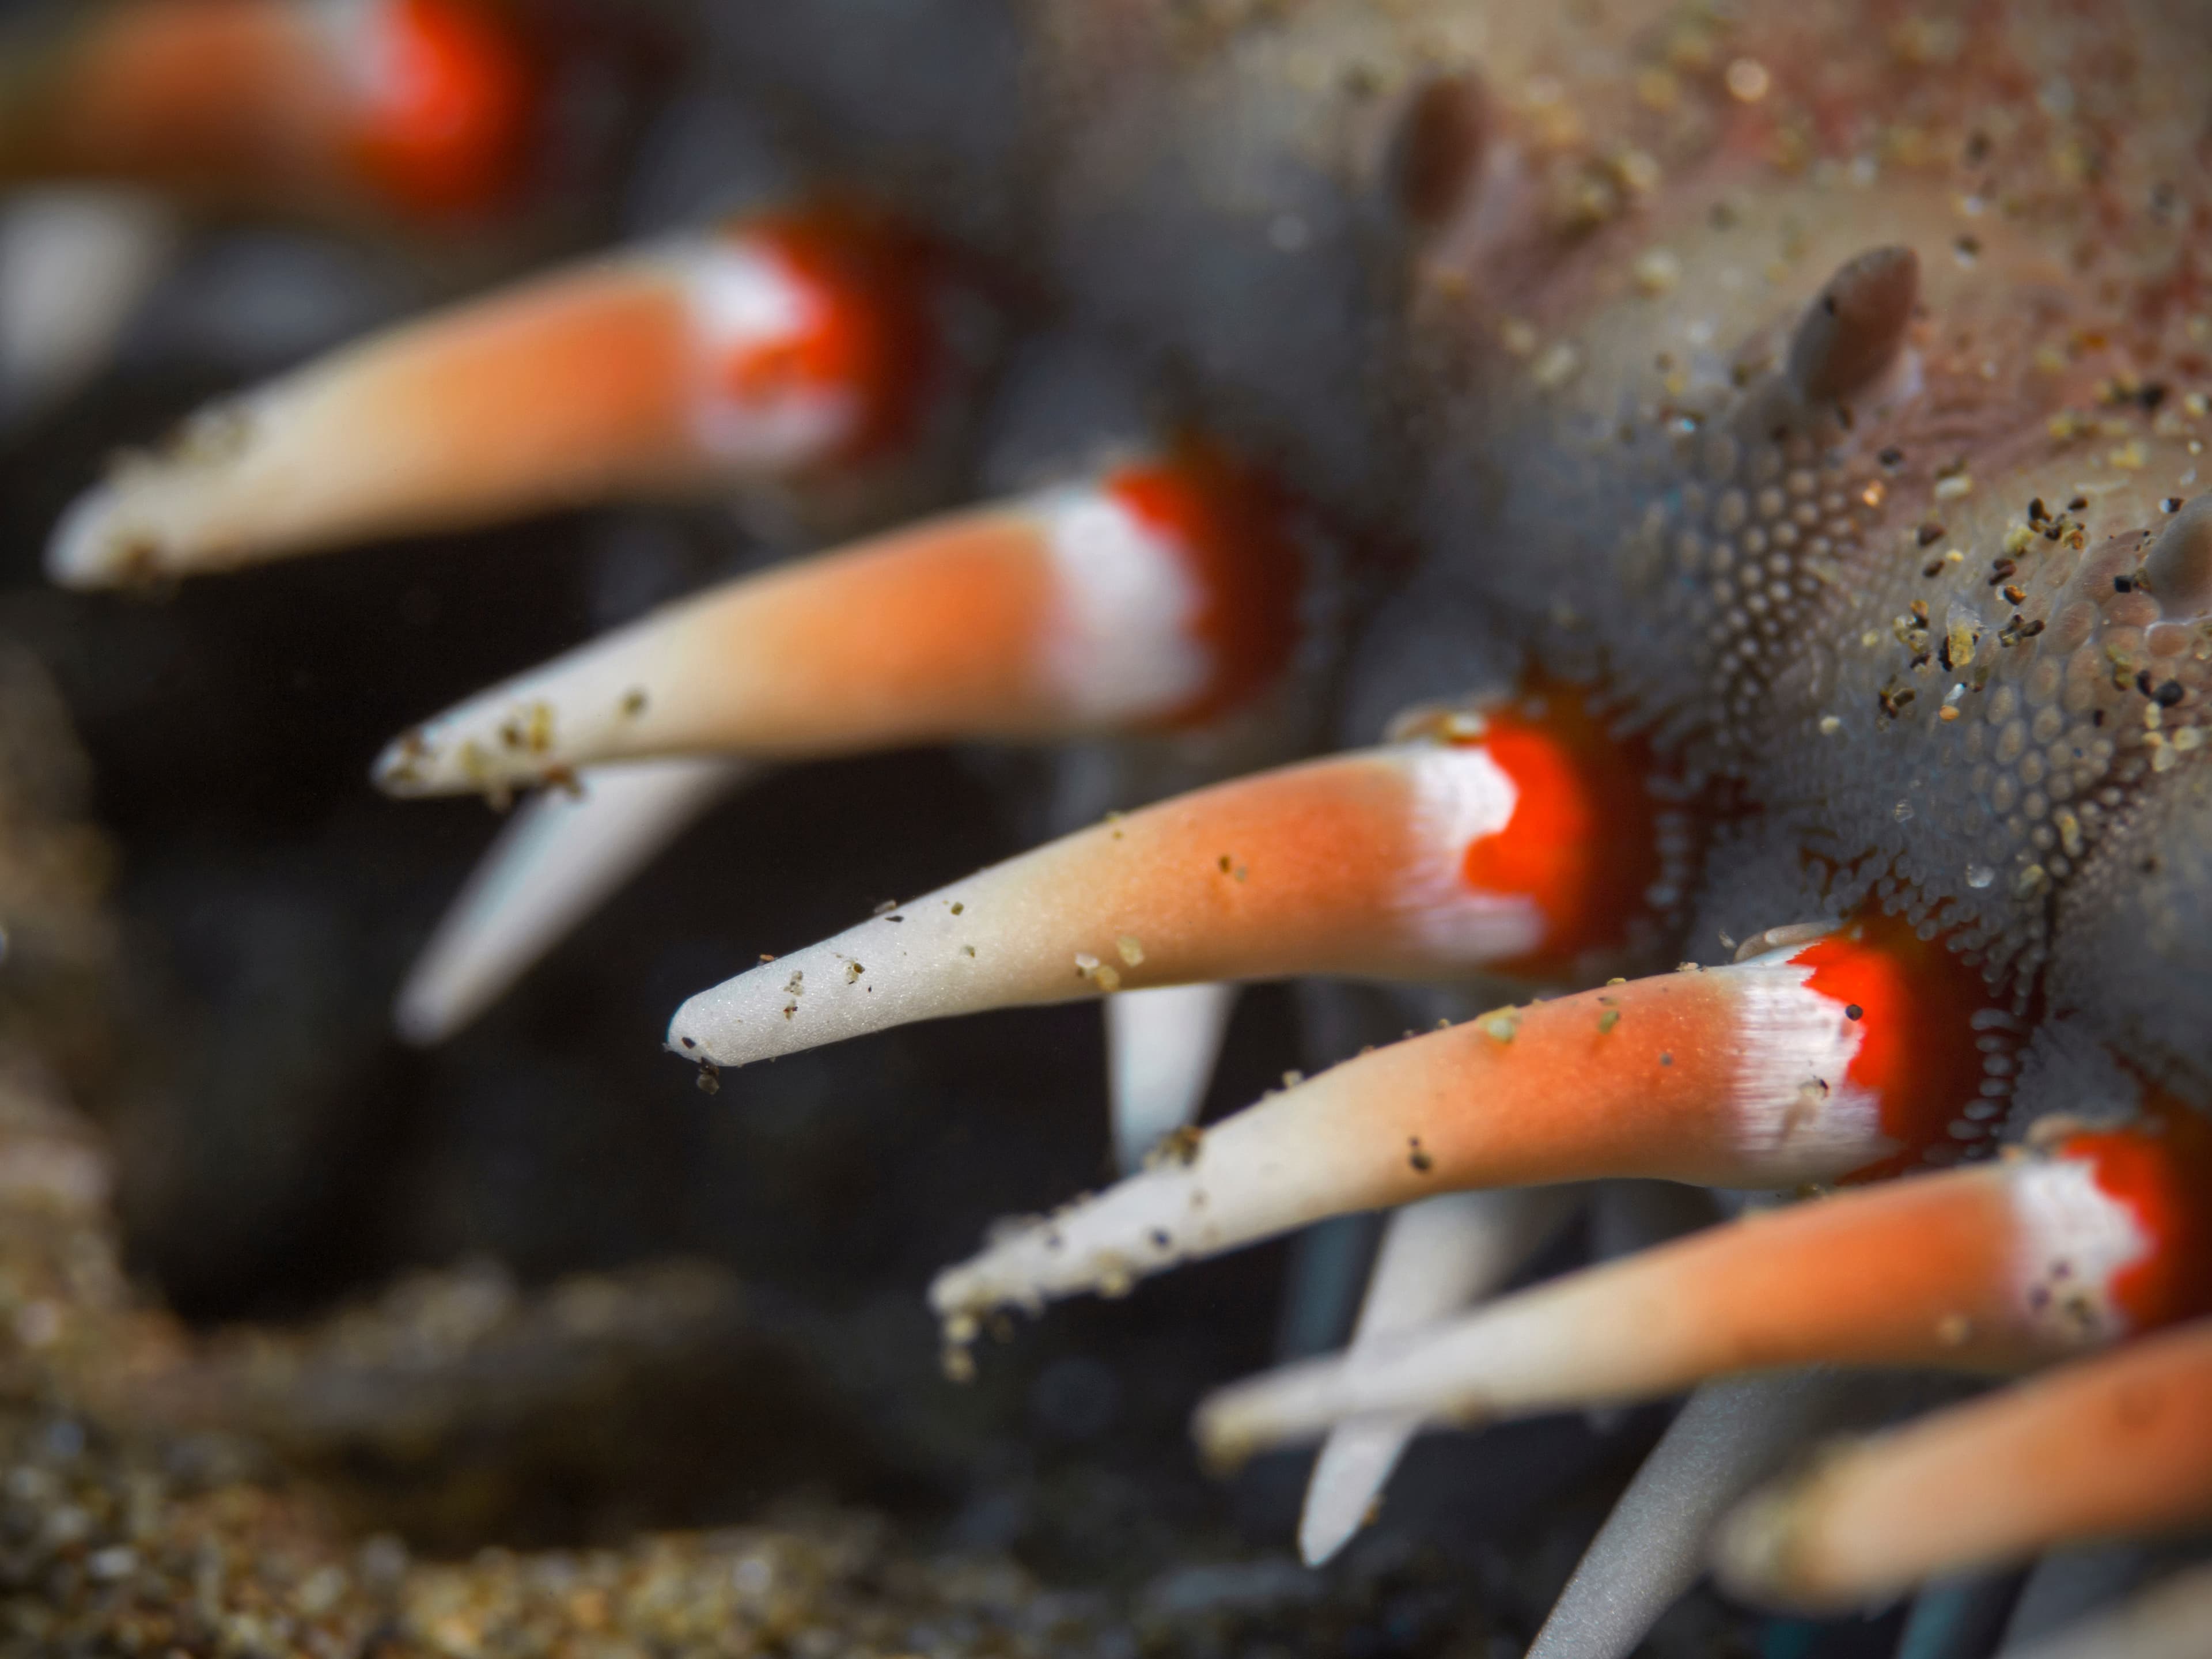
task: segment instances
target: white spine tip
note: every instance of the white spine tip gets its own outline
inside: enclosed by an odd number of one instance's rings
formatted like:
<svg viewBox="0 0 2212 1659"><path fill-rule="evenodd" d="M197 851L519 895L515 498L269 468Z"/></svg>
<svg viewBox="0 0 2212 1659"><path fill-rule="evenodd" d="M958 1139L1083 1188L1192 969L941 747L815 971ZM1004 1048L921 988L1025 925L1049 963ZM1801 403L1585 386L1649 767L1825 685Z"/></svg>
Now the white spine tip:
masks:
<svg viewBox="0 0 2212 1659"><path fill-rule="evenodd" d="M1790 1581L1790 1521L1794 1507L1790 1487L1758 1492L1744 1501L1718 1526L1710 1551L1716 1578L1731 1593L1755 1601L1771 1601L1784 1593Z"/></svg>
<svg viewBox="0 0 2212 1659"><path fill-rule="evenodd" d="M451 905L397 995L393 1020L401 1039L421 1047L441 1042L472 1022L745 775L743 765L717 759L641 763L595 770L581 779L576 794L555 790L539 794L520 809Z"/></svg>
<svg viewBox="0 0 2212 1659"><path fill-rule="evenodd" d="M709 1048L705 1031L713 1021L706 1006L712 995L711 992L693 996L682 1005L672 1018L666 1034L665 1043L668 1051L694 1063L720 1063Z"/></svg>
<svg viewBox="0 0 2212 1659"><path fill-rule="evenodd" d="M1133 991L1108 1000L1103 1006L1108 1040L1109 1097L1117 1163L1125 1174L1142 1168L1146 1157L1166 1135L1195 1121L1207 1093L1240 987L1233 984L1206 982Z"/></svg>
<svg viewBox="0 0 2212 1659"><path fill-rule="evenodd" d="M150 538L133 538L121 532L117 522L119 496L111 485L100 485L80 495L65 511L49 538L45 558L46 574L58 586L82 590L120 586L134 574L144 573L155 556Z"/></svg>
<svg viewBox="0 0 2212 1659"><path fill-rule="evenodd" d="M467 1023L476 1011L464 1008L447 995L444 987L411 981L396 996L392 1011L392 1027L395 1036L406 1046L426 1049L444 1043Z"/></svg>
<svg viewBox="0 0 2212 1659"><path fill-rule="evenodd" d="M1412 1419L1387 1419L1342 1425L1328 1440L1316 1461L1299 1528L1298 1540L1303 1560L1312 1568L1327 1564L1370 1522L1380 1505L1382 1490L1419 1425Z"/></svg>
<svg viewBox="0 0 2212 1659"><path fill-rule="evenodd" d="M428 793L417 766L422 752L418 740L410 736L393 740L377 756L369 770L370 782L380 792L393 798L406 799L416 798Z"/></svg>

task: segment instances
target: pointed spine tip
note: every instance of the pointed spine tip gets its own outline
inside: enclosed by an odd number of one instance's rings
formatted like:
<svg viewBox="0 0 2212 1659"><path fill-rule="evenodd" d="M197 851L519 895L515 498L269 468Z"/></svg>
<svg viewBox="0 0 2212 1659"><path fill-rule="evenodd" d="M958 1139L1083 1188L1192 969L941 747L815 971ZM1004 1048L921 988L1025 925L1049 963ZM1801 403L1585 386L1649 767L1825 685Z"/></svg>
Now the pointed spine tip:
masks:
<svg viewBox="0 0 2212 1659"><path fill-rule="evenodd" d="M405 1046L421 1050L436 1047L448 1040L460 1028L453 1010L429 994L427 988L410 983L403 986L394 1001L392 1014L392 1034Z"/></svg>
<svg viewBox="0 0 2212 1659"><path fill-rule="evenodd" d="M695 996L680 1006L668 1027L664 1045L667 1051L696 1064L709 1055L698 1032L702 1022L698 1005L700 998Z"/></svg>
<svg viewBox="0 0 2212 1659"><path fill-rule="evenodd" d="M417 799L434 793L422 772L421 763L428 752L419 732L410 732L388 744L371 764L368 781L381 793L395 799Z"/></svg>
<svg viewBox="0 0 2212 1659"><path fill-rule="evenodd" d="M1830 279L1806 312L1793 337L1789 358L1789 378L1808 401L1824 402L1844 398L1868 386L1889 368L1902 349L1918 295L1919 267L1917 253L1907 246L1887 246L1869 250L1848 261Z"/></svg>
<svg viewBox="0 0 2212 1659"><path fill-rule="evenodd" d="M2168 622L2190 621L2212 614L2212 491L2189 499L2160 532L2142 564L2143 582L2159 605L2162 618Z"/></svg>
<svg viewBox="0 0 2212 1659"><path fill-rule="evenodd" d="M1387 159L1390 185L1399 209L1416 231L1435 232L1462 209L1479 180L1486 156L1492 123L1486 94L1480 78L1470 70L1440 74L1426 82L1406 101Z"/></svg>
<svg viewBox="0 0 2212 1659"><path fill-rule="evenodd" d="M118 498L113 486L102 483L80 495L64 513L49 538L43 564L48 579L59 586L79 590L110 588L125 585L135 568L149 568L155 556L150 544L137 550L136 557L116 535L113 521Z"/></svg>
<svg viewBox="0 0 2212 1659"><path fill-rule="evenodd" d="M1299 1524L1297 1540L1302 1562L1310 1568L1321 1567L1336 1557L1373 1519L1381 1504L1381 1483L1364 1467L1340 1473L1336 1480L1327 1479L1330 1462L1342 1456L1347 1432L1358 1436L1358 1431L1338 1431L1321 1452Z"/></svg>
<svg viewBox="0 0 2212 1659"><path fill-rule="evenodd" d="M1737 1505L1716 1530L1709 1553L1716 1578L1730 1595L1767 1606L1811 1604L1798 1563L1797 1527L1804 1477L1800 1476L1758 1491Z"/></svg>

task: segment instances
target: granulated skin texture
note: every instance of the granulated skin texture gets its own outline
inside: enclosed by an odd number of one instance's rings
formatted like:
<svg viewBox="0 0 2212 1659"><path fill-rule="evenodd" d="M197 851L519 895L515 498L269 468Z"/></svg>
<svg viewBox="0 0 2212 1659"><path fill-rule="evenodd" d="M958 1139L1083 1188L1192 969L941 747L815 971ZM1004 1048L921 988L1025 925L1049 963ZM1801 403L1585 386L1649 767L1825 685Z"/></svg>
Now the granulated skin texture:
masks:
<svg viewBox="0 0 2212 1659"><path fill-rule="evenodd" d="M1175 1580L1230 1524L1188 1468L1180 1423L1194 1397L1270 1357L1274 1259L1188 1268L1121 1308L1058 1313L958 1395L937 1381L918 1289L998 1216L1101 1183L1092 1023L1070 1010L895 1033L743 1071L716 1048L692 1100L651 1043L684 998L1079 822L1302 754L1375 743L1395 715L1574 690L1638 756L1638 808L1571 820L1646 838L1591 886L1635 915L1601 934L1633 961L1533 957L1537 979L1380 1003L1327 988L1249 1000L1217 1107L1452 1012L1734 956L1773 927L1867 917L1956 961L1970 1033L1942 1056L1946 1097L1879 1175L2021 1152L2045 1118L2203 1110L2212 1097L2212 805L2204 734L2212 694L2212 246L2203 107L2212 25L2185 4L1522 8L1340 3L1024 6L1004 0L813 0L801 6L667 6L611 30L660 50L593 60L634 99L641 132L582 242L608 244L801 179L903 216L969 279L970 402L930 436L931 477L866 499L969 502L1085 466L1109 427L1199 434L1284 483L1316 548L1311 593L1260 609L1282 694L1206 732L1089 732L1042 756L912 755L793 771L749 793L460 1044L404 1056L384 1036L383 1000L483 833L476 820L370 802L357 774L390 733L763 552L716 514L580 517L201 582L162 610L7 593L0 623L48 662L97 759L100 813L123 850L121 988L96 983L115 944L87 902L104 860L80 781L0 910L15 953L55 940L27 1030L60 1081L112 1119L133 1255L195 1317L335 1318L284 1336L189 1337L109 1286L112 1319L156 1357L83 1370L99 1487L211 1435L254 1447L342 1517L323 1538L388 1525L435 1549L751 1516L817 1476L836 1494L805 1527L432 1570L303 1541L349 1573L327 1610L344 1639L520 1652L561 1629L645 1641L652 1609L702 1602L763 1644L830 1626L871 1650L1060 1643L1044 1583L1087 1540L1143 1530L1148 1583L1075 1602L1066 1644L1242 1642L1245 1613L1297 1651L1397 1594L1359 1577ZM228 362L192 320L259 313L254 286L216 273L147 331L156 343L3 460L27 549L106 450L270 373L319 338ZM1403 1646L1528 1634L1637 1441L1581 1430L1516 1553L1495 1554ZM670 1400L736 1374L755 1383L713 1448L653 1446ZM441 280L356 258L362 302L330 337L421 308ZM206 419L113 474L116 489L184 460L215 477L246 435ZM292 1528L291 1492L165 1509L178 1527ZM105 1619L88 1553L54 1547L42 1596ZM920 1567L941 1541L970 1564L1019 1554L1041 1579ZM1086 944L1061 994L1115 990L1123 969ZM781 495L745 502L746 534L814 522ZM839 989L779 998L791 1031ZM893 963L858 951L846 986Z"/></svg>

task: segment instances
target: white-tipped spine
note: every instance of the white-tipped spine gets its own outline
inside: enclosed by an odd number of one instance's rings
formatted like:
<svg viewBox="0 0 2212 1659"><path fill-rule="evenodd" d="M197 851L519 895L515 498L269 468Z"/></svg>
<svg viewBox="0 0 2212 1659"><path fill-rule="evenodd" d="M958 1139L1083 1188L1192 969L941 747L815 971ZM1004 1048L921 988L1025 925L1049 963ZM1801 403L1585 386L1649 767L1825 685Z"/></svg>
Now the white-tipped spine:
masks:
<svg viewBox="0 0 2212 1659"><path fill-rule="evenodd" d="M1840 1413L1857 1382L1842 1372L1817 1369L1713 1382L1695 1391L1644 1462L1587 1550L1528 1652L1528 1659L1628 1659L1661 1616L1704 1573L1708 1540L1727 1510L1741 1496L1779 1470L1808 1438L1825 1430Z"/></svg>
<svg viewBox="0 0 2212 1659"><path fill-rule="evenodd" d="M1297 1364L1222 1390L1202 1405L1195 1428L1210 1456L1238 1459L1264 1447L1320 1440L1337 1424L1407 1418L1470 1425L1508 1414L1582 1405L1625 1404L1644 1391L1636 1363L1626 1363L1613 1331L1608 1287L1595 1274L1584 1274L1519 1295L1444 1326L1381 1340L1355 1356Z"/></svg>
<svg viewBox="0 0 2212 1659"><path fill-rule="evenodd" d="M301 502L316 487L315 450L323 434L316 420L315 386L304 371L231 401L213 404L191 416L170 447L159 455L129 454L118 460L106 480L81 494L65 511L49 539L45 566L52 580L83 588L114 586L167 575L228 568L271 541L284 540L302 516ZM343 511L333 490L323 498L326 506Z"/></svg>
<svg viewBox="0 0 2212 1659"><path fill-rule="evenodd" d="M697 655L697 636L712 630L713 608L695 600L652 614L480 694L388 744L371 769L377 787L400 799L479 791L497 793L531 784L587 755L594 763L623 758L634 733L660 706L696 692L684 683Z"/></svg>
<svg viewBox="0 0 2212 1659"><path fill-rule="evenodd" d="M1097 982L1071 954L1062 972L1048 968L1028 938L1038 924L1020 890L1025 858L892 908L828 939L768 962L688 999L671 1021L666 1045L681 1057L720 1067L737 1066L928 1019L1008 1006L1039 1004L1097 994Z"/></svg>
<svg viewBox="0 0 2212 1659"><path fill-rule="evenodd" d="M975 1258L941 1273L930 1287L933 1306L947 1321L975 1318L1004 1305L1037 1310L1048 1301L1086 1291L1120 1295L1141 1279L1374 1202L1367 1189L1398 1155L1389 1150L1348 1156L1336 1095L1343 1082L1332 1073L1264 1102L1197 1136L1166 1143L1144 1171L1050 1217L1003 1231Z"/></svg>
<svg viewBox="0 0 2212 1659"><path fill-rule="evenodd" d="M15 198L0 216L0 419L11 423L61 397L90 377L106 362L145 298L168 269L182 229L176 210L152 196L119 190L70 189L32 191Z"/></svg>
<svg viewBox="0 0 2212 1659"><path fill-rule="evenodd" d="M1352 1345L1355 1352L1391 1334L1429 1325L1498 1290L1553 1234L1580 1201L1580 1189L1560 1187L1446 1194L1404 1207L1392 1214L1369 1285ZM1323 1447L1310 1476L1298 1531L1301 1553L1308 1565L1322 1565L1362 1528L1420 1423L1418 1419L1401 1418L1338 1427Z"/></svg>
<svg viewBox="0 0 2212 1659"><path fill-rule="evenodd" d="M48 545L47 568L57 580L84 587L233 568L380 536L464 526L632 488L665 494L675 480L704 470L693 458L606 453L635 434L609 434L583 388L536 389L527 371L532 342L611 296L676 299L664 254L648 250L617 256L547 277L531 288L372 337L196 413L159 449L125 455L106 480L75 502ZM513 409L471 422L437 402L463 393L473 410L500 392L511 392Z"/></svg>
<svg viewBox="0 0 2212 1659"><path fill-rule="evenodd" d="M393 1009L396 1030L404 1041L422 1046L443 1042L475 1020L579 924L744 777L747 769L737 762L684 759L597 769L580 778L579 794L551 791L526 804L471 874L402 985Z"/></svg>
<svg viewBox="0 0 2212 1659"><path fill-rule="evenodd" d="M1109 1101L1116 1161L1125 1174L1139 1169L1146 1156L1168 1134L1194 1121L1205 1099L1240 988L1233 984L1200 983L1130 992L1108 999L1104 1005Z"/></svg>

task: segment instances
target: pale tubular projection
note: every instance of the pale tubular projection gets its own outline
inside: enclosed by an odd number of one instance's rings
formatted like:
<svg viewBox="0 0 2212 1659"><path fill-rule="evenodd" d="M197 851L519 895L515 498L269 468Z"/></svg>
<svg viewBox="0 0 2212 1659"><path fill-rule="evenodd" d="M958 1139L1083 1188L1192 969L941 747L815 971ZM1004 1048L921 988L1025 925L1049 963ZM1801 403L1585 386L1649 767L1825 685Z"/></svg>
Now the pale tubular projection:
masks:
<svg viewBox="0 0 2212 1659"><path fill-rule="evenodd" d="M899 450L927 418L940 363L927 260L902 233L877 222L817 210L767 216L567 270L372 337L193 416L161 450L124 457L106 481L78 498L57 527L46 553L49 574L66 585L89 588L234 568L379 537L455 529L568 507L628 498L676 497L846 476L878 454Z"/></svg>
<svg viewBox="0 0 2212 1659"><path fill-rule="evenodd" d="M403 1040L424 1046L442 1042L474 1021L548 951L702 815L744 781L750 770L743 763L710 758L647 762L596 769L580 776L574 791L549 790L521 806L457 896L395 997L394 1025Z"/></svg>
<svg viewBox="0 0 2212 1659"><path fill-rule="evenodd" d="M1865 1385L1864 1378L1821 1367L1707 1382L1690 1396L1616 1504L1561 1593L1528 1651L1528 1659L1628 1659L1662 1615L1704 1574L1711 1534L1730 1506L1753 1486L1783 1468L1811 1435L1830 1429Z"/></svg>
<svg viewBox="0 0 2212 1659"><path fill-rule="evenodd" d="M1003 1231L977 1258L941 1273L930 1291L939 1314L957 1319L1128 1282L1337 1213L1407 1202L1454 1188L1520 1187L1629 1175L1727 1188L1781 1187L1875 1175L1954 1155L1986 1133L2009 1083L2010 1016L1985 1006L1978 978L1897 919L1882 916L1840 927L1799 929L1771 950L1723 969L1668 974L1497 1012L1359 1056L1221 1122L1172 1159L1035 1224Z"/></svg>
<svg viewBox="0 0 2212 1659"><path fill-rule="evenodd" d="M1720 1538L1716 1558L1724 1583L1764 1601L1832 1608L1875 1601L1927 1577L2021 1560L2058 1541L2179 1529L2212 1519L2212 1322L2198 1322L1822 1456L1804 1475L1746 1504Z"/></svg>
<svg viewBox="0 0 2212 1659"><path fill-rule="evenodd" d="M13 425L71 392L106 364L140 307L169 269L182 231L179 216L166 203L125 191L81 189L33 191L9 201L0 213L0 425Z"/></svg>
<svg viewBox="0 0 2212 1659"><path fill-rule="evenodd" d="M1536 706L1468 718L1467 731L1271 771L1188 794L1073 834L692 998L675 1015L668 1041L678 1054L719 1066L741 1065L921 1019L1163 985L1312 974L1391 980L1450 980L1482 969L1546 968L1624 943L1645 908L1645 890L1661 869L1659 815L1632 757L1564 695Z"/></svg>
<svg viewBox="0 0 2212 1659"><path fill-rule="evenodd" d="M403 796L505 790L611 760L707 753L810 759L945 739L1042 741L1081 734L1197 725L1262 696L1278 682L1296 647L1300 562L1275 503L1256 477L1195 451L1112 468L1093 479L933 519L842 549L748 575L693 596L459 706L394 741L375 766L379 786Z"/></svg>
<svg viewBox="0 0 2212 1659"><path fill-rule="evenodd" d="M2155 1117L2124 1128L2076 1134L1998 1164L1932 1175L1754 1215L1630 1260L1559 1279L1372 1354L1301 1364L1218 1392L1201 1405L1194 1428L1210 1458L1231 1463L1267 1446L1316 1439L1339 1421L1409 1412L1461 1423L1659 1397L1717 1375L1818 1364L1934 1367L2000 1374L2061 1358L2204 1310L2185 1269L2212 1181L2212 1160Z"/></svg>
<svg viewBox="0 0 2212 1659"><path fill-rule="evenodd" d="M1445 1194L1407 1206L1390 1217L1352 1340L1354 1353L1389 1335L1425 1327L1493 1293L1512 1278L1575 1212L1582 1195L1577 1188L1559 1188ZM1420 1426L1418 1419L1399 1419L1342 1425L1330 1434L1310 1477L1298 1534L1301 1553L1308 1566L1325 1564L1364 1525L1392 1472Z"/></svg>
<svg viewBox="0 0 2212 1659"><path fill-rule="evenodd" d="M137 3L70 6L58 27L19 29L4 43L11 75L0 106L0 178L137 181L201 200L439 228L479 219L513 205L532 164L544 94L531 43L507 23L504 8L459 0L141 0Z"/></svg>
<svg viewBox="0 0 2212 1659"><path fill-rule="evenodd" d="M1134 992L1107 1000L1104 1009L1109 1107L1117 1165L1126 1172L1140 1168L1146 1155L1169 1134L1196 1121L1211 1081L1240 988L1231 984L1200 983Z"/></svg>

